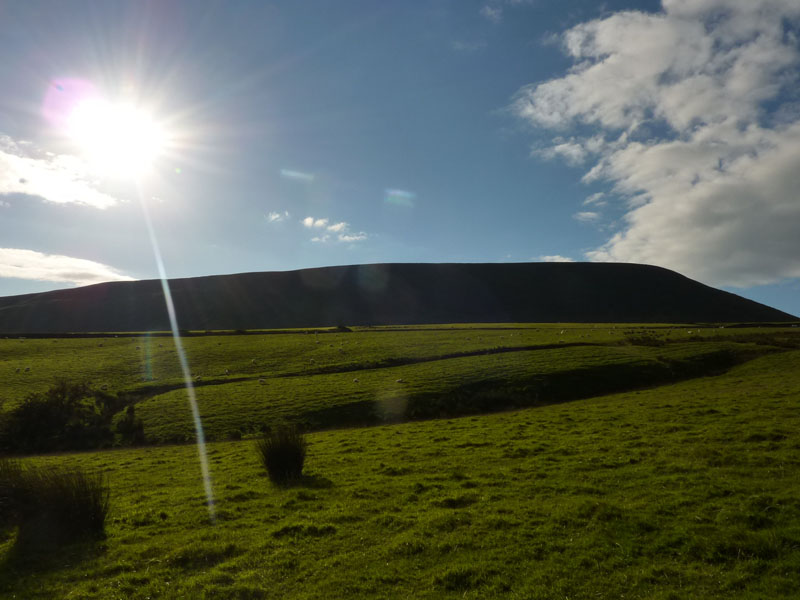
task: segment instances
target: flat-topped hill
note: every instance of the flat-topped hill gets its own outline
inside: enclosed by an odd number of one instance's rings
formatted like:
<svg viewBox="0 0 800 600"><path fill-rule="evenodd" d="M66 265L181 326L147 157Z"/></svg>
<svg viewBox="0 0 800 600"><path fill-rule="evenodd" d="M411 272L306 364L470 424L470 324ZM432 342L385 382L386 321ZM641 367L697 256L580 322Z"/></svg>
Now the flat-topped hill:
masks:
<svg viewBox="0 0 800 600"><path fill-rule="evenodd" d="M317 327L338 325L378 325L443 323L542 322L770 322L796 320L792 315L702 284L667 269L645 265L609 263L410 264L394 263L327 267L283 272L260 272L169 280L180 328L201 330ZM112 282L71 289L0 298L0 333L50 333L104 331L150 331L170 329L160 280L145 280L130 282Z"/></svg>

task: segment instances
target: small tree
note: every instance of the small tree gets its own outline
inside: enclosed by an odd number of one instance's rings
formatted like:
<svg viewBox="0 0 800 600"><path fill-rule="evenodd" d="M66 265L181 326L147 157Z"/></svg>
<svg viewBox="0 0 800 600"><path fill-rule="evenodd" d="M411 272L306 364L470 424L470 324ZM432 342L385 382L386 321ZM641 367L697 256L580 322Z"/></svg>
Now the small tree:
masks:
<svg viewBox="0 0 800 600"><path fill-rule="evenodd" d="M301 477L307 449L307 443L303 434L295 427L281 427L266 433L256 443L257 453L268 474L271 481L277 485L285 485Z"/></svg>

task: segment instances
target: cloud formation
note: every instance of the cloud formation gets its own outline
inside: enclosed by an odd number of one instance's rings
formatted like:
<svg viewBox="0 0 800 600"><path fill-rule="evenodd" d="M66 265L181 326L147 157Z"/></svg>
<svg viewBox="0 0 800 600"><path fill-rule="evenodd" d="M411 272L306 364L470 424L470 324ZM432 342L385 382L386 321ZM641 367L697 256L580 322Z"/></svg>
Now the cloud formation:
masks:
<svg viewBox="0 0 800 600"><path fill-rule="evenodd" d="M337 236L338 241L343 242L356 242L366 240L368 236L365 232L359 232L357 233L342 233Z"/></svg>
<svg viewBox="0 0 800 600"><path fill-rule="evenodd" d="M279 222L284 221L290 217L290 213L287 211L281 212L272 212L268 213L267 218L270 223Z"/></svg>
<svg viewBox="0 0 800 600"><path fill-rule="evenodd" d="M368 239L368 234L364 232L350 232L350 225L346 222L338 222L331 224L329 218L316 218L308 216L300 221L306 227L312 229L320 229L322 233L311 238L311 241L316 243L339 242L345 243L362 241Z"/></svg>
<svg viewBox="0 0 800 600"><path fill-rule="evenodd" d="M79 158L68 155L59 155L40 151L28 142L16 142L8 136L0 134L0 195L16 193L37 196L54 203L76 203L103 209L119 204L117 199L96 189L86 164Z"/></svg>
<svg viewBox="0 0 800 600"><path fill-rule="evenodd" d="M481 8L480 13L481 15L488 20L494 23L499 23L502 19L503 15L502 8L496 5L485 5Z"/></svg>
<svg viewBox="0 0 800 600"><path fill-rule="evenodd" d="M585 182L608 182L625 210L622 226L604 245L586 254L591 260L636 262L663 265L711 284L747 287L800 276L800 201L800 103L798 96L800 5L796 0L663 0L660 13L628 11L577 25L560 36L564 49L575 65L563 77L521 88L511 106L517 115L536 127L555 130L559 135L534 151L543 157L564 159L573 166L591 162L583 178ZM599 206L609 198L593 195L584 204Z"/></svg>
<svg viewBox="0 0 800 600"><path fill-rule="evenodd" d="M111 267L98 262L61 255L46 254L26 249L0 248L0 277L44 281L69 283L77 286L112 281L133 281L133 278L123 274Z"/></svg>
<svg viewBox="0 0 800 600"><path fill-rule="evenodd" d="M573 262L575 261L571 258L560 255L542 255L538 257L538 261L545 262Z"/></svg>
<svg viewBox="0 0 800 600"><path fill-rule="evenodd" d="M327 226L327 230L329 231L336 232L342 232L346 230L348 226L349 225L345 222L340 222Z"/></svg>
<svg viewBox="0 0 800 600"><path fill-rule="evenodd" d="M599 220L601 216L598 212L592 211L581 211L573 215L573 218L581 222L593 222Z"/></svg>
<svg viewBox="0 0 800 600"><path fill-rule="evenodd" d="M305 218L301 221L305 227L310 228L323 228L327 226L328 222L328 218L320 219L315 219L309 216Z"/></svg>
<svg viewBox="0 0 800 600"><path fill-rule="evenodd" d="M589 196L583 201L582 206L594 206L601 207L607 205L606 194L603 192L598 192Z"/></svg>

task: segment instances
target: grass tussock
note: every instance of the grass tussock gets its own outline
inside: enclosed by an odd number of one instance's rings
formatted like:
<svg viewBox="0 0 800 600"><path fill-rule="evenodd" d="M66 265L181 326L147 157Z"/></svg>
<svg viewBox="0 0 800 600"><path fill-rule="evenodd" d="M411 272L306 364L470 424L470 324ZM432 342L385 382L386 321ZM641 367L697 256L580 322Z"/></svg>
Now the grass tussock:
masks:
<svg viewBox="0 0 800 600"><path fill-rule="evenodd" d="M307 442L302 432L293 427L282 427L267 433L256 442L256 451L269 476L270 480L277 485L286 485L301 478L307 450Z"/></svg>
<svg viewBox="0 0 800 600"><path fill-rule="evenodd" d="M104 537L105 524L109 508L109 491L104 475L67 467L48 467L36 468L22 465L15 460L1 459L0 464L0 527L5 530L17 528L17 545L21 548L38 548L49 545L60 545L86 539L95 539Z"/></svg>

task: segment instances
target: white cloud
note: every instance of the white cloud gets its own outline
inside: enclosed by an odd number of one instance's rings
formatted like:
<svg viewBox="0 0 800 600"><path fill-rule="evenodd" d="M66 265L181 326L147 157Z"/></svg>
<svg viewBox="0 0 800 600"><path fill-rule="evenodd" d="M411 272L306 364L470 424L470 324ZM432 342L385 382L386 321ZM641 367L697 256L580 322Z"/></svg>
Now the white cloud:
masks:
<svg viewBox="0 0 800 600"><path fill-rule="evenodd" d="M329 218L316 218L308 216L300 222L307 228L323 229L329 233L325 233L312 237L311 241L317 243L325 243L331 241L336 241L344 243L362 241L368 238L368 234L364 232L354 233L350 232L350 225L346 222L337 222L330 224ZM336 234L335 236L330 234Z"/></svg>
<svg viewBox="0 0 800 600"><path fill-rule="evenodd" d="M560 255L542 255L538 257L538 261L545 262L573 262L575 261L571 258Z"/></svg>
<svg viewBox="0 0 800 600"><path fill-rule="evenodd" d="M323 219L316 219L312 217L306 217L301 221L305 227L310 228L321 228L326 227L329 221L327 218Z"/></svg>
<svg viewBox="0 0 800 600"><path fill-rule="evenodd" d="M501 7L489 5L486 5L481 8L480 13L483 17L490 21L494 23L498 23L502 20L503 12Z"/></svg>
<svg viewBox="0 0 800 600"><path fill-rule="evenodd" d="M97 262L60 255L45 254L28 249L0 248L0 277L68 283L76 285L85 285L109 281L133 281L133 278L123 274L111 267Z"/></svg>
<svg viewBox="0 0 800 600"><path fill-rule="evenodd" d="M574 166L592 159L583 181L610 181L614 193L627 201L623 225L603 246L586 254L590 259L658 264L717 285L749 286L800 276L800 203L796 202L800 181L800 116L795 99L800 70L800 46L795 28L800 24L800 3L795 0L664 0L660 13L626 11L577 25L560 36L564 49L575 65L561 78L522 87L511 105L516 114L535 126L565 131L579 125L581 134L556 138L537 155L562 158ZM603 206L603 196L591 195L583 205ZM575 214L577 219L597 212L586 211Z"/></svg>
<svg viewBox="0 0 800 600"><path fill-rule="evenodd" d="M279 212L272 212L268 213L267 218L269 222L281 222L291 217L289 211L284 211L283 213Z"/></svg>
<svg viewBox="0 0 800 600"><path fill-rule="evenodd" d="M569 165L576 166L582 164L588 156L588 152L582 143L571 141L559 141L558 143L543 149L536 150L534 154L538 154L547 159L563 158Z"/></svg>
<svg viewBox="0 0 800 600"><path fill-rule="evenodd" d="M0 194L24 194L38 196L54 203L73 203L82 204L102 209L118 204L117 199L96 189L87 165L79 158L68 155L57 155L36 149L28 142L17 143L8 136L0 134Z"/></svg>
<svg viewBox="0 0 800 600"><path fill-rule="evenodd" d="M587 197L583 202L583 206L588 206L592 205L602 207L606 205L607 201L604 199L606 195L604 192L598 192Z"/></svg>
<svg viewBox="0 0 800 600"><path fill-rule="evenodd" d="M354 242L366 240L368 236L365 232L341 234L337 236L338 241L343 242Z"/></svg>
<svg viewBox="0 0 800 600"><path fill-rule="evenodd" d="M0 200L0 208L6 208L10 207L10 203Z"/></svg>
<svg viewBox="0 0 800 600"><path fill-rule="evenodd" d="M601 216L598 212L592 211L583 211L576 213L572 216L577 220L583 222L591 222L599 220Z"/></svg>
<svg viewBox="0 0 800 600"><path fill-rule="evenodd" d="M347 229L349 225L345 222L340 222L332 225L329 225L327 228L328 231L337 232L341 232Z"/></svg>

